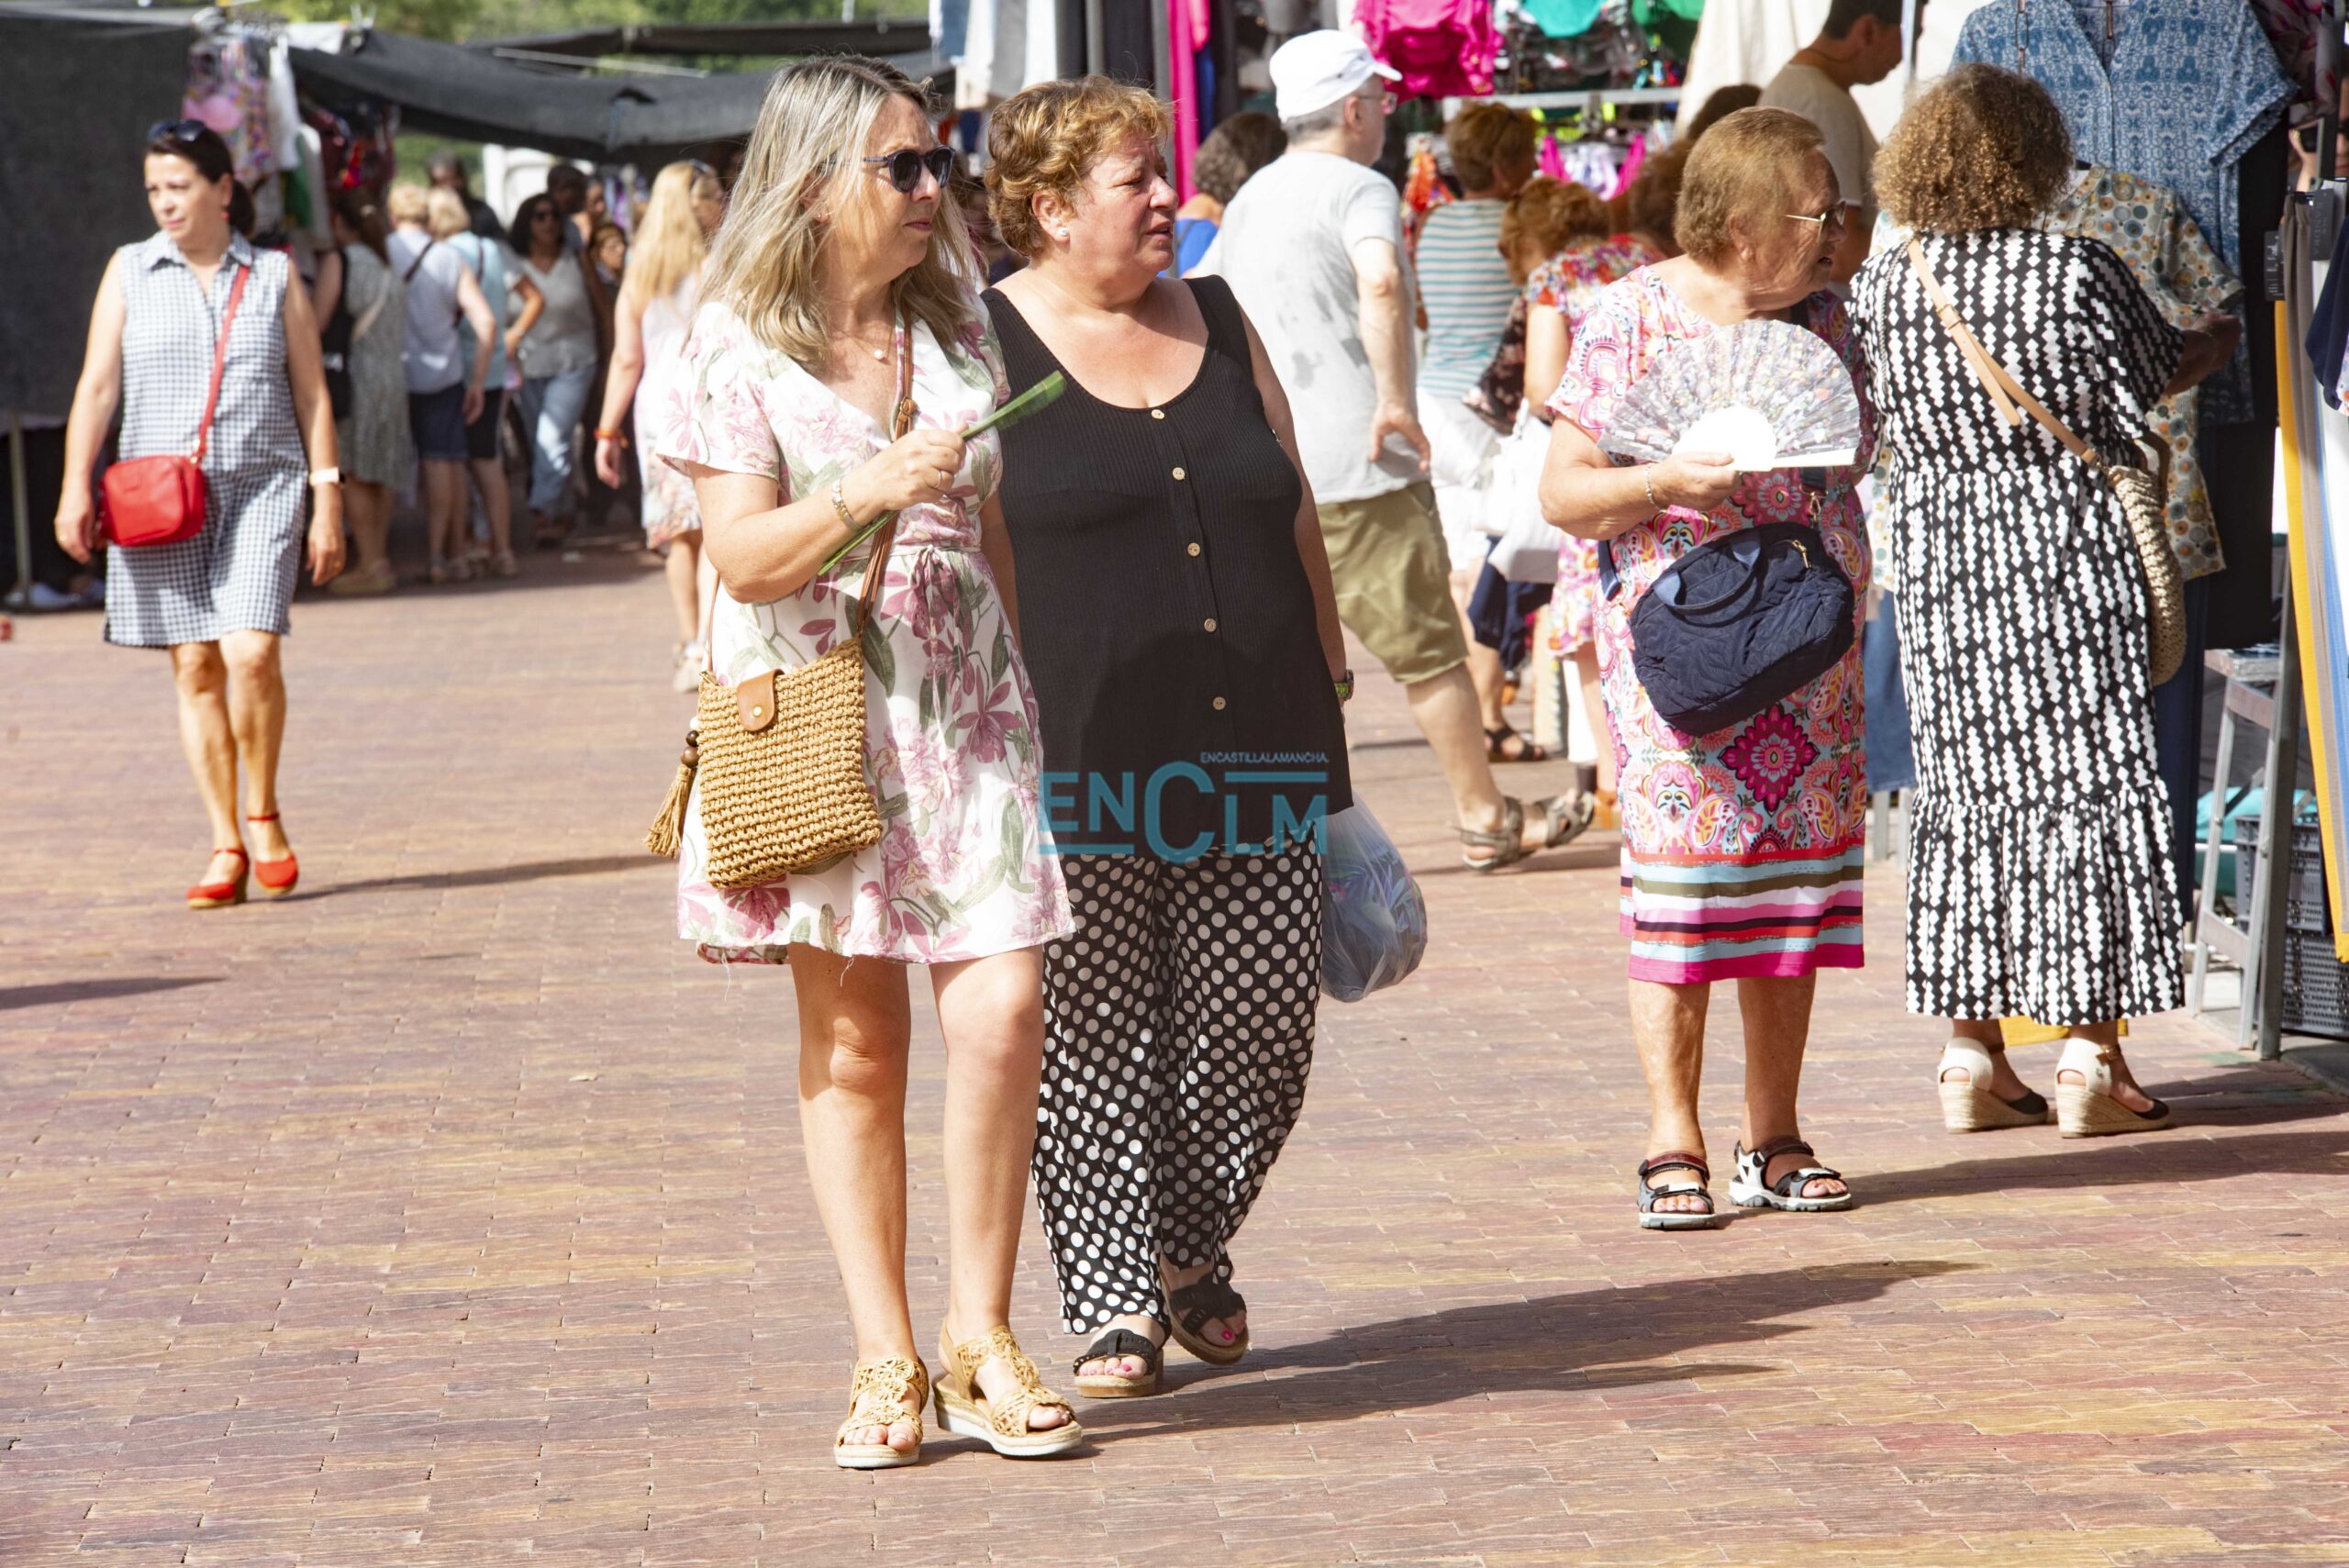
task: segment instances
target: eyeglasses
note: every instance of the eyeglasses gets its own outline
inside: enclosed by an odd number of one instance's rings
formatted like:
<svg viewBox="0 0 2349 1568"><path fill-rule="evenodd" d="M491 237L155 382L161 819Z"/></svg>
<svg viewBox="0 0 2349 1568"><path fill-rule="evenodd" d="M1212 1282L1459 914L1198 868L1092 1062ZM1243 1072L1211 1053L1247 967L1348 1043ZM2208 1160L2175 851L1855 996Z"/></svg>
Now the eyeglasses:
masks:
<svg viewBox="0 0 2349 1568"><path fill-rule="evenodd" d="M918 186L921 172L926 169L935 182L943 186L955 167L956 154L952 148L938 146L923 151L905 148L890 154L862 159L864 164L886 164L891 185L901 194L911 194Z"/></svg>
<svg viewBox="0 0 2349 1568"><path fill-rule="evenodd" d="M1395 93L1383 88L1375 94L1365 93L1360 95L1365 103L1375 100L1385 113L1391 115L1398 108L1400 101Z"/></svg>
<svg viewBox="0 0 2349 1568"><path fill-rule="evenodd" d="M1851 211L1847 205L1840 203L1818 214L1786 214L1789 219L1817 224L1822 235L1830 229L1840 232L1847 228L1851 220Z"/></svg>
<svg viewBox="0 0 2349 1568"><path fill-rule="evenodd" d="M195 143L209 129L202 121L193 118L181 118L173 120L159 120L148 128L145 139L151 141L167 139L183 143Z"/></svg>

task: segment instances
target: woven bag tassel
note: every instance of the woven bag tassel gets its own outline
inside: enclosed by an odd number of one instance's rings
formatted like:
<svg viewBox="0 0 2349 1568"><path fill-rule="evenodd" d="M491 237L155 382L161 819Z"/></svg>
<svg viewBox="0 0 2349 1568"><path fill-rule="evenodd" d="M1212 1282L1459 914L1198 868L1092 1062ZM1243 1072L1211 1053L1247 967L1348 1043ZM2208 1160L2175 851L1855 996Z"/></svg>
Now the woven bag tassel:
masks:
<svg viewBox="0 0 2349 1568"><path fill-rule="evenodd" d="M648 849L656 855L674 859L679 852L687 806L698 762L698 730L689 731L674 780L661 812L649 829L645 840Z"/></svg>

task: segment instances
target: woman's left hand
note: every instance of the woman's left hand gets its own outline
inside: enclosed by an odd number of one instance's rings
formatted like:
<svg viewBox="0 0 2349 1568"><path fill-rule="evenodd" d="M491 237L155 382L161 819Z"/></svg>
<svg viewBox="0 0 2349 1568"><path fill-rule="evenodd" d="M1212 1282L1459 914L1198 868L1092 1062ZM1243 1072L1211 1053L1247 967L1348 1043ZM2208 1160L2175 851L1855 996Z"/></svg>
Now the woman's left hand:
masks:
<svg viewBox="0 0 2349 1568"><path fill-rule="evenodd" d="M323 586L341 572L346 556L340 491L338 485L320 485L314 490L313 513L306 541L306 557L313 584Z"/></svg>

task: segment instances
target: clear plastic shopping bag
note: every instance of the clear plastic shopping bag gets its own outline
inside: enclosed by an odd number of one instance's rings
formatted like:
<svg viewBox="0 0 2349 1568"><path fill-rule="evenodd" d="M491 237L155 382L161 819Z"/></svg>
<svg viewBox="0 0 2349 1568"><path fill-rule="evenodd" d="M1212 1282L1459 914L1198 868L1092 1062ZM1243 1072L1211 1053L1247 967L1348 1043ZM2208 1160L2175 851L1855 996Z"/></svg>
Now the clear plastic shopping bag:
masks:
<svg viewBox="0 0 2349 1568"><path fill-rule="evenodd" d="M1329 818L1326 828L1321 973L1323 995L1342 1002L1353 1002L1407 978L1420 962L1427 943L1427 918L1423 898L1397 849L1359 797L1353 806Z"/></svg>

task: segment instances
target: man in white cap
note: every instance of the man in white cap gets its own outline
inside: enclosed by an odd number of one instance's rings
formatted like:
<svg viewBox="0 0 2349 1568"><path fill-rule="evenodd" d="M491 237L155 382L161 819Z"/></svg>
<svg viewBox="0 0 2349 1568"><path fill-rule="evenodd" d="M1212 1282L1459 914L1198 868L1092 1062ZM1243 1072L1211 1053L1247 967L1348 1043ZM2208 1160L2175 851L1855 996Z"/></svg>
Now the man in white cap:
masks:
<svg viewBox="0 0 2349 1568"><path fill-rule="evenodd" d="M1400 684L1453 792L1467 864L1488 870L1568 840L1587 825L1594 803L1584 791L1526 804L1503 796L1494 782L1460 621L1449 589L1449 557L1427 471L1430 445L1415 412L1410 303L1397 187L1368 167L1384 149L1394 72L1352 33L1326 29L1292 38L1268 62L1288 150L1240 187L1198 271L1223 276L1255 327L1290 402L1303 465L1317 505L1341 618Z"/></svg>

